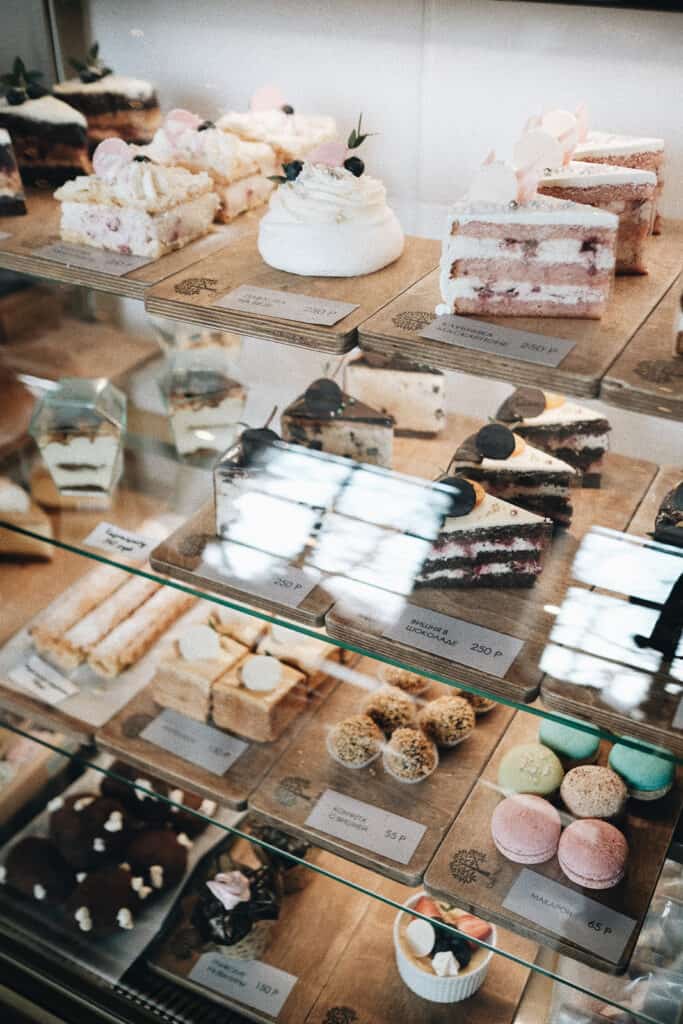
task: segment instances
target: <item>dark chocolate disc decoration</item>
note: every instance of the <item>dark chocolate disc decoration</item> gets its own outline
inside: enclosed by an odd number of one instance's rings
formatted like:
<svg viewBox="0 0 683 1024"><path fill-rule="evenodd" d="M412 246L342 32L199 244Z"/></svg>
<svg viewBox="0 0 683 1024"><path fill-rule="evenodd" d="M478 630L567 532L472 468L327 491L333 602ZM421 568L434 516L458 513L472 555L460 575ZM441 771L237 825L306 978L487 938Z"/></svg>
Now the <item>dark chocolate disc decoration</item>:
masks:
<svg viewBox="0 0 683 1024"><path fill-rule="evenodd" d="M539 415L545 411L546 401L544 392L537 388L524 386L517 389L501 406L496 417L502 421L512 422Z"/></svg>
<svg viewBox="0 0 683 1024"><path fill-rule="evenodd" d="M259 453L275 442L281 440L279 436L275 431L265 428L248 428L241 435L240 440L243 461L246 463L250 461Z"/></svg>
<svg viewBox="0 0 683 1024"><path fill-rule="evenodd" d="M675 510L683 510L683 481L677 485L672 492L671 497L671 502Z"/></svg>
<svg viewBox="0 0 683 1024"><path fill-rule="evenodd" d="M511 430L502 424L493 423L487 425L480 429L476 436L476 447L481 456L496 460L505 460L514 452L516 443L515 438Z"/></svg>
<svg viewBox="0 0 683 1024"><path fill-rule="evenodd" d="M456 476L448 476L438 481L439 483L447 486L452 493L449 515L456 517L464 516L470 513L476 505L476 492L474 487L470 481L464 478Z"/></svg>
<svg viewBox="0 0 683 1024"><path fill-rule="evenodd" d="M479 463L482 461L482 456L477 446L477 435L475 434L466 438L458 447L449 466L449 471L453 467L462 462Z"/></svg>
<svg viewBox="0 0 683 1024"><path fill-rule="evenodd" d="M307 411L313 415L320 416L330 415L340 409L343 403L343 394L341 389L335 381L324 377L313 382L307 389L304 395L304 403Z"/></svg>

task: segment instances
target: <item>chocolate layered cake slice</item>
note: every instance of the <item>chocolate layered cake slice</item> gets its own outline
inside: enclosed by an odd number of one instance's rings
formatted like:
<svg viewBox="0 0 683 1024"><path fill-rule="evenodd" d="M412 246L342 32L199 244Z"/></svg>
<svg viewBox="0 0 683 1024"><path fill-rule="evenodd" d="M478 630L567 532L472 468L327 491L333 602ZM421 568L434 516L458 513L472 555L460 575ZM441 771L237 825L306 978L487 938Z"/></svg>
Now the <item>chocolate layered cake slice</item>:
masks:
<svg viewBox="0 0 683 1024"><path fill-rule="evenodd" d="M655 521L655 539L670 544L683 547L683 480L678 485L666 494L658 510Z"/></svg>
<svg viewBox="0 0 683 1024"><path fill-rule="evenodd" d="M486 315L599 318L604 313L614 269L618 218L610 212L550 196L537 196L526 202L495 202L479 199L462 199L451 207L442 251L440 282L443 304L438 313L482 314Z"/></svg>
<svg viewBox="0 0 683 1024"><path fill-rule="evenodd" d="M576 470L566 462L536 448L502 424L492 423L467 438L458 448L449 467L449 473L465 475L470 479L481 483L490 494L543 517L551 518L558 526L570 526L572 511L569 489L576 476Z"/></svg>
<svg viewBox="0 0 683 1024"><path fill-rule="evenodd" d="M542 571L543 557L552 537L552 524L550 520L489 494L477 483L462 477L445 477L439 482L452 487L454 496L450 513L445 518L440 532L417 577L416 586L451 587L489 586L494 587L527 587L533 584Z"/></svg>
<svg viewBox="0 0 683 1024"><path fill-rule="evenodd" d="M446 426L446 376L442 371L416 363L399 356L386 357L371 353L363 353L360 357L348 363L345 370L345 385L349 393L361 401L394 419L396 434L436 435Z"/></svg>
<svg viewBox="0 0 683 1024"><path fill-rule="evenodd" d="M506 424L518 435L535 447L556 457L583 474L584 485L598 483L603 457L609 446L609 433L611 429L609 422L602 414L559 395L529 387L519 387L501 405L496 415L496 419Z"/></svg>
<svg viewBox="0 0 683 1024"><path fill-rule="evenodd" d="M283 439L313 449L346 457L360 462L391 468L394 422L392 418L345 393L333 380L323 378L314 382L306 392L284 410L281 421Z"/></svg>
<svg viewBox="0 0 683 1024"><path fill-rule="evenodd" d="M658 206L664 185L663 168L665 155L663 139L654 137L642 137L623 135L596 130L588 132L584 140L578 143L572 156L575 160L640 169L653 172L657 178L656 197L655 201ZM661 226L659 213L655 215L654 233L660 233Z"/></svg>
<svg viewBox="0 0 683 1024"><path fill-rule="evenodd" d="M616 250L616 273L647 273L645 243L654 226L657 178L654 172L643 169L576 161L571 161L567 166L554 170L546 170L538 185L539 194L590 205L615 214L619 220Z"/></svg>
<svg viewBox="0 0 683 1024"><path fill-rule="evenodd" d="M20 94L10 90L4 102L0 101L0 127L8 132L12 140L22 180L26 185L49 186L58 186L79 175L88 174L91 168L88 153L85 117L58 99L48 95L16 102Z"/></svg>
<svg viewBox="0 0 683 1024"><path fill-rule="evenodd" d="M10 136L6 129L0 129L0 216L11 216L22 215L26 213L26 205L20 176Z"/></svg>

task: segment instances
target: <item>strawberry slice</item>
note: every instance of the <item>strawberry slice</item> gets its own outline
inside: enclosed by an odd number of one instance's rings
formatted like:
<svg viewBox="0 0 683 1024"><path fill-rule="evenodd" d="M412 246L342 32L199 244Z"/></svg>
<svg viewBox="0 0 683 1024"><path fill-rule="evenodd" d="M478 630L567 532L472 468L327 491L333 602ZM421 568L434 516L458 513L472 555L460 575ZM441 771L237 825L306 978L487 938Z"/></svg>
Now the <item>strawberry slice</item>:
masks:
<svg viewBox="0 0 683 1024"><path fill-rule="evenodd" d="M441 919L442 916L439 908L436 902L431 898L425 895L423 895L414 906L415 911L427 917L435 917Z"/></svg>

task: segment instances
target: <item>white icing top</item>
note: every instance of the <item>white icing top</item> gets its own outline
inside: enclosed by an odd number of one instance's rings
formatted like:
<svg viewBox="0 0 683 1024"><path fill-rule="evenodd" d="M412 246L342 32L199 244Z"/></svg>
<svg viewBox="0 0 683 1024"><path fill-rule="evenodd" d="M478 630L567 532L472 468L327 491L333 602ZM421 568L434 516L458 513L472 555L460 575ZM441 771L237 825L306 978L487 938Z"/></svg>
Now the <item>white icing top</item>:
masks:
<svg viewBox="0 0 683 1024"><path fill-rule="evenodd" d="M231 132L244 139L270 143L287 151L299 149L302 154L320 143L334 139L336 135L336 125L333 118L326 116L295 114L289 115L277 109L262 111L253 111L245 113L229 112L220 118L217 124L221 130Z"/></svg>
<svg viewBox="0 0 683 1024"><path fill-rule="evenodd" d="M468 515L457 517L446 517L441 532L448 533L478 529L487 529L515 525L534 525L551 521L541 516L486 493L482 501Z"/></svg>
<svg viewBox="0 0 683 1024"><path fill-rule="evenodd" d="M476 466L484 470L515 473L524 472L540 472L576 474L576 470L565 462L536 448L524 440L524 449L518 454L512 455L506 459L495 459L484 457L481 462L471 462L467 460L454 459L459 467L466 466Z"/></svg>
<svg viewBox="0 0 683 1024"><path fill-rule="evenodd" d="M561 406L546 409L537 416L525 417L519 421L526 426L549 425L562 425L581 422L599 420L604 418L602 414L579 404L566 400Z"/></svg>
<svg viewBox="0 0 683 1024"><path fill-rule="evenodd" d="M664 148L664 140L656 137L636 137L605 132L595 130L588 133L585 141L578 144L574 151L574 155L578 158L590 156L598 157L623 156L632 155L642 152L661 152Z"/></svg>
<svg viewBox="0 0 683 1024"><path fill-rule="evenodd" d="M30 509L31 503L28 494L18 485L8 478L2 477L0 480L0 514L7 513L27 513Z"/></svg>
<svg viewBox="0 0 683 1024"><path fill-rule="evenodd" d="M8 132L4 129L0 127L0 145L7 145L11 144L11 140Z"/></svg>
<svg viewBox="0 0 683 1024"><path fill-rule="evenodd" d="M476 221L504 224L510 223L540 225L584 225L591 228L608 228L616 231L619 219L613 214L594 207L548 196L536 196L533 200L522 205L501 204L463 199L451 205L448 220L449 225L456 221L461 224L471 223Z"/></svg>
<svg viewBox="0 0 683 1024"><path fill-rule="evenodd" d="M82 176L67 182L54 193L55 198L63 202L93 203L131 207L153 213L170 208L212 190L211 178L205 173L193 174L180 167L165 167L148 162L133 162L123 166L115 178L110 181L96 175Z"/></svg>
<svg viewBox="0 0 683 1024"><path fill-rule="evenodd" d="M73 107L53 96L47 95L34 99L30 99L13 107L5 101L0 100L0 112L29 120L47 122L55 124L76 124L85 129L87 125L85 117Z"/></svg>
<svg viewBox="0 0 683 1024"><path fill-rule="evenodd" d="M647 185L656 186L657 178L653 172L641 169L576 161L571 161L566 167L545 171L541 179L544 184L568 187L589 188L607 185Z"/></svg>
<svg viewBox="0 0 683 1024"><path fill-rule="evenodd" d="M282 184L271 196L268 220L272 223L340 224L348 222L383 223L387 212L386 190L380 181L365 174L356 178L347 168L305 163L300 175L293 181Z"/></svg>
<svg viewBox="0 0 683 1024"><path fill-rule="evenodd" d="M234 181L259 172L266 174L274 173L275 165L274 154L270 146L263 143L246 142L231 134L215 129L199 131L190 128L179 133L167 132L165 125L156 132L152 141L143 151L159 163L166 165L183 164L196 171L202 170Z"/></svg>
<svg viewBox="0 0 683 1024"><path fill-rule="evenodd" d="M64 95L78 93L117 93L133 99L145 100L151 97L155 92L155 88L150 82L135 78L113 74L109 74L93 82L84 83L78 77L55 84L54 89L55 93Z"/></svg>

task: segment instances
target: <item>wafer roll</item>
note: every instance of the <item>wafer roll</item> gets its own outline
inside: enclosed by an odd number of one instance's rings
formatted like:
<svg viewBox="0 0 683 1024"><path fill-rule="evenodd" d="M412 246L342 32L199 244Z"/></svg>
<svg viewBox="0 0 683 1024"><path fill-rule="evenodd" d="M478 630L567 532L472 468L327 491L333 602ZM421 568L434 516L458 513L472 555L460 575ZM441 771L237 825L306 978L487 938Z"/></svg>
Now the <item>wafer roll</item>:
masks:
<svg viewBox="0 0 683 1024"><path fill-rule="evenodd" d="M123 570L109 565L101 564L84 576L46 608L33 625L30 631L35 646L41 653L56 654L61 643L66 632L127 581L129 574Z"/></svg>

